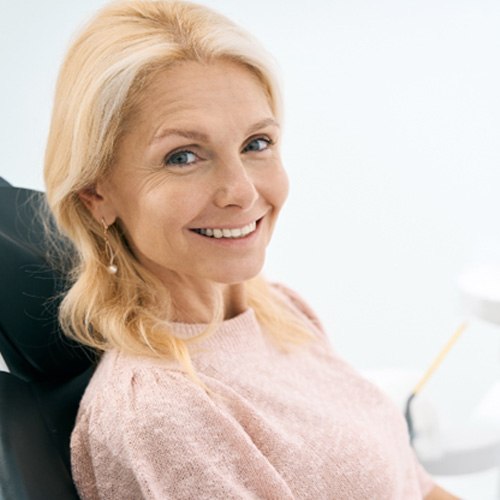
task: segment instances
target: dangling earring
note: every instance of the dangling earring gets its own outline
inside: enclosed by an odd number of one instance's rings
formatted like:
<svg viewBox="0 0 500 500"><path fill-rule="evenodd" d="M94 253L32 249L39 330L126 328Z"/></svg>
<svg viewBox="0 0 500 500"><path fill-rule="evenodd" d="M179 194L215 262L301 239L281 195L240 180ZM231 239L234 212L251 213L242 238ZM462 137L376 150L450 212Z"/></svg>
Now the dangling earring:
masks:
<svg viewBox="0 0 500 500"><path fill-rule="evenodd" d="M106 256L109 261L109 263L107 267L107 271L111 274L116 274L118 270L117 266L114 262L115 257L115 253L113 251L108 238L108 230L109 226L105 222L104 218L101 218L101 223L103 227L104 234L103 236L105 244L105 252Z"/></svg>

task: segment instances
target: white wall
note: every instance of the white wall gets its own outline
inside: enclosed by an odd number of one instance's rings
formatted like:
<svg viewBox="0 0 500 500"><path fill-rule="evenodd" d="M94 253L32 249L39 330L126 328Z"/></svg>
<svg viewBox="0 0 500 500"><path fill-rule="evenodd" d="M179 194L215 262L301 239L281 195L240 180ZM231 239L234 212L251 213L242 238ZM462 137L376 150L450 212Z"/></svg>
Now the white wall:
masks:
<svg viewBox="0 0 500 500"><path fill-rule="evenodd" d="M395 366L424 369L461 320L454 282L457 273L473 260L500 259L500 141L500 2L491 0L312 0L305 2L294 0L204 0L205 4L215 7L250 29L275 54L283 70L287 112L284 157L291 180L292 192L268 258L267 275L296 287L317 310L338 350L360 369ZM0 139L1 175L16 185L41 188L42 158L58 64L74 30L102 1L69 2L62 0L1 0L0 19ZM426 390L447 418L463 420L498 376L500 330L475 321Z"/></svg>

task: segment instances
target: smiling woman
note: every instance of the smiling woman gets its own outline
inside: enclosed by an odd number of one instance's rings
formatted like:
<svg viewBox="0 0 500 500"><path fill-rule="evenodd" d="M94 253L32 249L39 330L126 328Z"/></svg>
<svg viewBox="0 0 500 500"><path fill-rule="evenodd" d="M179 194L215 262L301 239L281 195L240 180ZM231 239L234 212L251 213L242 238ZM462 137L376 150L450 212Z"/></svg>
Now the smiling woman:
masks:
<svg viewBox="0 0 500 500"><path fill-rule="evenodd" d="M280 157L281 102L271 59L253 38L229 20L204 7L180 1L120 1L102 10L91 20L70 49L59 77L45 166L48 201L60 227L72 240L79 256L73 271L73 284L61 306L60 321L67 334L101 353L99 364L81 402L71 444L73 475L82 499L165 498L185 499L266 498L389 498L393 499L452 498L436 486L414 458L403 416L382 393L355 372L333 352L317 318L297 294L284 287L267 283L260 275L269 241L289 188Z"/></svg>

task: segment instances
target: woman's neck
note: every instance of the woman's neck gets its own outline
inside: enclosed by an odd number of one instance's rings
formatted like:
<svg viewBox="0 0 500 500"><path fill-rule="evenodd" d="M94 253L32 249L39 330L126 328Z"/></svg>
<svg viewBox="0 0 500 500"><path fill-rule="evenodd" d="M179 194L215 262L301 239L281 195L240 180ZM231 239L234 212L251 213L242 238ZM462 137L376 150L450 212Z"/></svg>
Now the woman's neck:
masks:
<svg viewBox="0 0 500 500"><path fill-rule="evenodd" d="M172 299L173 311L173 321L185 323L209 323L218 317L223 320L230 319L244 312L248 308L246 288L244 283L233 284L207 283L202 286L193 287L186 283L179 283L174 287L168 286L169 293Z"/></svg>

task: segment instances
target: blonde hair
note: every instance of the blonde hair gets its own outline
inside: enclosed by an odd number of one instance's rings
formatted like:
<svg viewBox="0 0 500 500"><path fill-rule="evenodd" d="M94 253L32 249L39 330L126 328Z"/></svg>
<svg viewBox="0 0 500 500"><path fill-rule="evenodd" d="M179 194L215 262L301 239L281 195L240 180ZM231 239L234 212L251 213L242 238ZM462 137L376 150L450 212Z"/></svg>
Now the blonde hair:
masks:
<svg viewBox="0 0 500 500"><path fill-rule="evenodd" d="M215 312L213 324L200 336L186 341L176 337L170 332L168 320L171 316L171 302L158 280L135 259L119 229L113 225L109 230L108 238L115 253L119 274L111 277L106 269L106 251L100 225L81 202L77 193L92 186L108 172L112 165L116 145L136 107L140 104L141 94L157 73L175 62L189 60L205 62L222 59L238 62L253 72L259 79L276 116L281 117L281 96L272 59L252 36L223 16L205 7L182 1L130 1L115 2L102 9L85 27L69 49L59 75L45 161L45 180L48 202L59 227L72 241L79 257L71 275L72 284L60 307L60 322L66 334L99 351L117 348L131 353L175 357L193 378L199 381L192 367L187 344L210 334L221 319L221 300ZM303 343L313 337L263 279L258 277L247 282L249 305L254 308L260 324L282 348Z"/></svg>

